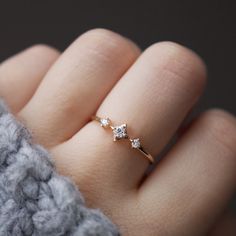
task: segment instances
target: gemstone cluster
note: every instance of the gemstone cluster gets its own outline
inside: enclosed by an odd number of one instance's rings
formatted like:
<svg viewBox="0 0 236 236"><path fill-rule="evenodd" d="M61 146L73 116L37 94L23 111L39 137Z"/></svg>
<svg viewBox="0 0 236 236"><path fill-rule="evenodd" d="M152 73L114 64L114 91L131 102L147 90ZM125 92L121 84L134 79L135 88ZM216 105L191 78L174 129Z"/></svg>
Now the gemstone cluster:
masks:
<svg viewBox="0 0 236 236"><path fill-rule="evenodd" d="M114 126L110 119L108 118L101 118L98 116L92 116L92 120L98 121L101 124L99 125L105 129L111 129L113 133L113 140L115 141L123 139L128 139L132 148L136 149L141 152L150 163L154 163L154 159L152 155L145 150L144 149L139 138L134 138L134 139L129 136L127 130L127 124L123 124Z"/></svg>
<svg viewBox="0 0 236 236"><path fill-rule="evenodd" d="M127 124L123 124L116 126L111 126L111 120L108 118L102 118L98 121L100 121L100 125L104 128L112 128L113 134L113 140L116 141L121 139L125 139L129 138L131 143L132 148L139 149L141 148L141 143L139 138L131 139L129 137L127 131Z"/></svg>

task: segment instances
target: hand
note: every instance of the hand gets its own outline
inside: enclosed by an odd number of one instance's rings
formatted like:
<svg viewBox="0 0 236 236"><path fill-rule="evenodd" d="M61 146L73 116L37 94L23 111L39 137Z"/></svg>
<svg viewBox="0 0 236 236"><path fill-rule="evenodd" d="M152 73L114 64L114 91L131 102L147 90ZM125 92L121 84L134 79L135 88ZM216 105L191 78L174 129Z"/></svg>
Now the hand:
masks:
<svg viewBox="0 0 236 236"><path fill-rule="evenodd" d="M50 150L60 173L71 177L79 186L89 206L102 209L117 224L124 235L146 236L201 235L236 235L235 219L226 208L235 191L236 181L236 119L225 111L217 109L207 111L200 115L185 131L170 150L151 172L148 176L144 175L148 167L148 162L139 151L130 148L128 140L113 141L112 132L105 130L95 121L90 121L90 117L96 113L101 117L108 117L116 124L127 123L130 136L140 137L143 145L153 156L159 155L180 126L182 122L201 94L205 83L206 71L202 60L193 52L175 43L165 42L154 44L142 53L135 44L119 35L103 29L96 29L88 32L80 37L61 55L55 50L47 46L37 45L9 59L0 65L0 95L5 98L17 117L25 123L32 131L36 140Z"/></svg>

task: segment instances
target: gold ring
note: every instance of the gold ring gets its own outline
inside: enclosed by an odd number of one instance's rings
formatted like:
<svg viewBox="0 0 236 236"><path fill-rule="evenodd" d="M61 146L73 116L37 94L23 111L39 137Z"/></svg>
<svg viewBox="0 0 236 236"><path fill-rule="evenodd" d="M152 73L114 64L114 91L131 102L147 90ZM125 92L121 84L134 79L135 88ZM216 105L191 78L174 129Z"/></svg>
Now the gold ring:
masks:
<svg viewBox="0 0 236 236"><path fill-rule="evenodd" d="M146 151L144 149L141 144L141 142L139 138L133 138L135 139L130 138L127 132L127 124L122 124L117 126L113 126L111 120L108 118L101 118L97 116L92 116L92 120L98 121L102 127L106 129L109 128L113 131L113 141L116 141L122 139L127 139L130 141L131 145L131 147L140 151L151 164L152 162L153 164L154 160L153 156Z"/></svg>

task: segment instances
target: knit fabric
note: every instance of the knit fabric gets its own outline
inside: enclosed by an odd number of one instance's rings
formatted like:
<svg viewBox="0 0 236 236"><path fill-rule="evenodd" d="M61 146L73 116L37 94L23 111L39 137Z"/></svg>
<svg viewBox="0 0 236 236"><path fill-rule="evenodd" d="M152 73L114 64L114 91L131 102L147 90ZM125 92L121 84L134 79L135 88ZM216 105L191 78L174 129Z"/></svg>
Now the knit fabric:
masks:
<svg viewBox="0 0 236 236"><path fill-rule="evenodd" d="M48 152L40 146L33 143L29 131L9 113L7 108L1 100L0 103L0 236L26 236L30 235L37 236L96 236L119 236L118 230L102 212L96 209L90 209L86 207L83 197L71 180L56 173Z"/></svg>

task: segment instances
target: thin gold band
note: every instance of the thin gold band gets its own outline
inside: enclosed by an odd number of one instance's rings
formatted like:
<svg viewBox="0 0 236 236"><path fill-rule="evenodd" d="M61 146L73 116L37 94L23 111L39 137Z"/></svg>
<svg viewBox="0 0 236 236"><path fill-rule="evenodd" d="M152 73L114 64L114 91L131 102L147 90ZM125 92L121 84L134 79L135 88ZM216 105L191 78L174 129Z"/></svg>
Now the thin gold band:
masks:
<svg viewBox="0 0 236 236"><path fill-rule="evenodd" d="M131 139L127 133L127 124L123 124L118 126L113 126L111 120L108 118L101 118L97 116L92 116L92 120L98 121L103 128L110 128L113 132L114 137L113 140L116 141L122 139L127 139L130 141L132 148L139 150L151 164L152 162L153 164L154 160L153 156L146 151L145 150L142 146L139 138Z"/></svg>

